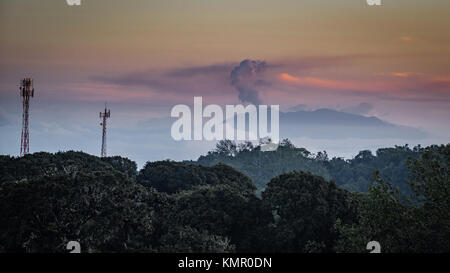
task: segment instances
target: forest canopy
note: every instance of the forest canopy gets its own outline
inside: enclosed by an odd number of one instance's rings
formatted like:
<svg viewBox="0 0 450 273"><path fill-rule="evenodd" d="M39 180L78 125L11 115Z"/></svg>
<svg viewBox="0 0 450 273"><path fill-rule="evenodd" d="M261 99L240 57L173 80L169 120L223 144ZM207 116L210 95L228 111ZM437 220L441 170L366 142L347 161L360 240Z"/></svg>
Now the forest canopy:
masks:
<svg viewBox="0 0 450 273"><path fill-rule="evenodd" d="M450 145L411 148L404 146L382 149L373 154L369 151L362 151L353 159L328 158L325 152L313 154L303 148L297 148L285 139L275 152L261 152L257 146L247 143L237 145L233 142L219 143L217 149L195 162L176 162L170 161L148 162L139 172L134 161L120 157L100 158L80 152L38 153L21 157L0 156L0 252L65 252L68 241L80 241L82 252L332 252L367 252L366 243L375 240L380 242L383 252L450 252L450 186L448 164L450 153Z"/></svg>
<svg viewBox="0 0 450 273"><path fill-rule="evenodd" d="M423 149L420 145L410 149L409 145L378 149L375 154L368 150L360 151L354 158L345 160L337 157L329 158L325 150L314 154L304 148L296 148L288 139L284 139L280 144L277 150L272 152L262 152L259 145L255 146L250 142L246 142L238 144L229 140L220 141L217 145L216 149L201 157L196 161L190 163L206 166L211 166L221 163L228 165L248 176L255 183L259 192L263 190L271 179L279 175L293 171L299 171L310 172L316 175L321 176L328 180L333 180L341 187L352 191L367 192L372 181L371 176L375 170L379 170L382 177L406 192L410 190L407 182L409 171L407 167L408 158L418 159Z"/></svg>

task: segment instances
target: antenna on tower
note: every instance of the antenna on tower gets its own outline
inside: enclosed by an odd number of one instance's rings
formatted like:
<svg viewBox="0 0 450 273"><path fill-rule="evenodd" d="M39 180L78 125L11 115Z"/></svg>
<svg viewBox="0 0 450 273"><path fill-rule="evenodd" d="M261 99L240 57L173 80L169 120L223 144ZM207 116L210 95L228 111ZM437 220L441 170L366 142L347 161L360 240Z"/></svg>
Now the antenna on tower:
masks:
<svg viewBox="0 0 450 273"><path fill-rule="evenodd" d="M106 137L107 127L107 120L110 116L110 111L111 110L107 109L107 104L105 101L105 108L103 114L101 111L99 117L103 119L101 124L100 122L100 124L102 127L102 140L101 157L106 157L107 155Z"/></svg>
<svg viewBox="0 0 450 273"><path fill-rule="evenodd" d="M21 82L20 91L20 95L22 98L23 109L22 130L21 139L20 156L23 156L29 153L29 126L29 106L30 98L34 96L33 79L29 78L24 78Z"/></svg>

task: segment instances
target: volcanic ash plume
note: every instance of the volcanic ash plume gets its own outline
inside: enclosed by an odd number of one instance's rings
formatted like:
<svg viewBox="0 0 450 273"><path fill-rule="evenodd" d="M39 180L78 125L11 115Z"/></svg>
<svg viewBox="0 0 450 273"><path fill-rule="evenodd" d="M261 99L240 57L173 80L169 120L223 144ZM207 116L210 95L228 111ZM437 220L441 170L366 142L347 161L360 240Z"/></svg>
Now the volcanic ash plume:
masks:
<svg viewBox="0 0 450 273"><path fill-rule="evenodd" d="M258 77L261 73L267 69L267 65L265 61L251 60L248 59L241 62L240 65L234 68L231 73L231 84L235 87L239 94L239 98L241 102L247 102L256 105L262 104L259 96L259 92L256 88L262 81Z"/></svg>

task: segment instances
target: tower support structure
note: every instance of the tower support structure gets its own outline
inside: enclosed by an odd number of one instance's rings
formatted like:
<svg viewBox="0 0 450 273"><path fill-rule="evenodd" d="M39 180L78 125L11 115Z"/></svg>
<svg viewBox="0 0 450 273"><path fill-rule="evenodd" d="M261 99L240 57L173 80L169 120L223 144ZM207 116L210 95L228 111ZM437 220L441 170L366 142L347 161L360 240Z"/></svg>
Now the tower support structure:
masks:
<svg viewBox="0 0 450 273"><path fill-rule="evenodd" d="M105 107L104 112L100 112L99 116L102 120L102 123L99 124L102 126L102 142L101 153L101 157L106 157L107 155L107 145L106 141L107 129L107 119L110 118L110 110L106 108L108 107L107 106L105 102Z"/></svg>
<svg viewBox="0 0 450 273"><path fill-rule="evenodd" d="M21 80L20 91L20 95L22 98L23 111L22 120L21 147L20 145L20 156L23 156L29 153L30 140L29 129L29 112L30 98L34 97L33 79L29 78L25 78Z"/></svg>

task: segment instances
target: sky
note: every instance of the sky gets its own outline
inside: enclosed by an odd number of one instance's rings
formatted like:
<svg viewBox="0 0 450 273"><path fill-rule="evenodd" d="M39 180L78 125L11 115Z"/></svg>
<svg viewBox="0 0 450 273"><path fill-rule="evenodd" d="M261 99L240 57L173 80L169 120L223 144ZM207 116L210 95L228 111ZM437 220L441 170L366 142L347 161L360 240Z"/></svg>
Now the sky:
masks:
<svg viewBox="0 0 450 273"><path fill-rule="evenodd" d="M175 159L194 159L214 147L213 143L190 142L173 145L170 141L170 133L159 128L175 104L193 104L193 96L202 96L205 104L220 104L258 103L279 106L283 110L298 106L303 109L330 108L378 118L393 123L427 130L433 136L422 143L448 143L450 131L450 1L446 0L382 0L383 6L368 6L365 0L215 0L121 0L81 0L81 6L68 6L65 0L1 0L0 6L0 154L19 155L22 104L19 95L19 82L22 77L34 78L35 96L31 102L30 133L31 137L30 152L47 151L81 150L96 155L100 154L101 130L98 114L107 100L111 113L108 131L108 154L127 156L142 165L146 160ZM355 153L355 149L372 149L386 145L406 144L407 139L393 139L388 142L359 140L322 141L315 139L297 139L296 145L305 146L314 152L325 149L348 156Z"/></svg>

